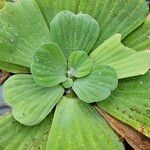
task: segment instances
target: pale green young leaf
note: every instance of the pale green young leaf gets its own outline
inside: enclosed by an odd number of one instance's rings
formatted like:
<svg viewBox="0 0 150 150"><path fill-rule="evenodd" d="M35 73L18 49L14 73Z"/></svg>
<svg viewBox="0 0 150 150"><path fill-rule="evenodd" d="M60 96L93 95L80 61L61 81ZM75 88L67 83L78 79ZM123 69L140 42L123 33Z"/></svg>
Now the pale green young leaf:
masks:
<svg viewBox="0 0 150 150"><path fill-rule="evenodd" d="M150 14L146 19L144 23L138 28L123 40L123 43L124 45L134 49L138 51L146 50L150 49Z"/></svg>
<svg viewBox="0 0 150 150"><path fill-rule="evenodd" d="M36 84L31 75L16 75L11 77L5 82L4 87L4 99L6 103L12 107L12 113L15 119L21 123L25 125L31 126L35 125L39 123L51 112L53 108L62 96L64 92L63 88L59 85L54 87L46 88L41 87Z"/></svg>
<svg viewBox="0 0 150 150"><path fill-rule="evenodd" d="M37 48L44 44L44 43L48 43L51 41L50 37L50 33L48 28L45 22L41 12L38 6L34 1L35 0L18 0L14 2L7 2L4 8L0 10L0 60L4 62L12 63L18 65L24 66L26 67L30 67L32 57Z"/></svg>
<svg viewBox="0 0 150 150"><path fill-rule="evenodd" d="M51 31L51 35L52 41L56 43L60 46L66 57L68 57L73 51L77 51L81 50L87 52L87 53L90 51L97 39L99 34L99 25L92 17L87 14L80 13L76 15L73 13L69 11L63 11L59 13L58 13L51 22L50 27Z"/></svg>
<svg viewBox="0 0 150 150"><path fill-rule="evenodd" d="M117 76L117 75L113 68L106 66L99 65L98 65L93 66L92 74L91 72L88 76L81 78L80 78L74 81L73 89L74 91L80 99L88 103L97 102L106 99L109 95L110 97L111 91L112 91L116 88L118 83Z"/></svg>
<svg viewBox="0 0 150 150"><path fill-rule="evenodd" d="M88 56L86 52L82 51L75 51L71 53L68 59L68 70L69 68L68 75L71 77L78 77L76 78L82 77L87 75L92 71L93 63L92 59Z"/></svg>
<svg viewBox="0 0 150 150"><path fill-rule="evenodd" d="M117 73L117 75L119 79L124 78L135 76L139 75L144 74L149 70L150 66L150 53L149 51L137 52L133 50L122 45L121 40L121 35L119 34L115 34L115 35L108 39L95 50L90 54L90 56L95 64L101 64L110 66L114 68Z"/></svg>
<svg viewBox="0 0 150 150"><path fill-rule="evenodd" d="M67 89L72 87L73 85L74 84L72 79L70 78L69 78L64 82L62 83L63 87Z"/></svg>
<svg viewBox="0 0 150 150"><path fill-rule="evenodd" d="M123 39L138 27L144 22L146 16L148 15L149 9L148 5L147 5L145 0L80 0L79 9L78 11L80 12L86 13L90 15L97 20L101 28L99 36L99 38L96 43L95 46L95 48L112 36L117 33L119 33L123 35L122 38Z"/></svg>
<svg viewBox="0 0 150 150"><path fill-rule="evenodd" d="M45 22L46 20L48 26L50 26L50 23L55 16L56 15L61 11L68 10L74 13L77 13L78 9L79 2L80 0L55 0L56 1L52 0L35 0L38 4L45 19Z"/></svg>
<svg viewBox="0 0 150 150"><path fill-rule="evenodd" d="M0 117L0 149L3 150L45 150L49 132L51 127L52 117L53 119L53 113L51 113L39 124L33 127L29 127L21 124L15 120L11 114L7 114L3 116Z"/></svg>
<svg viewBox="0 0 150 150"><path fill-rule="evenodd" d="M64 55L58 45L54 44L50 43L52 44L45 44L43 45L39 48L38 49L33 56L33 59L31 65L31 72L33 76L33 77L37 84L42 86L45 87L49 87L57 85L62 82L66 80L67 78L66 74L67 68L67 61Z"/></svg>
<svg viewBox="0 0 150 150"><path fill-rule="evenodd" d="M117 136L114 132L106 122L92 107L76 98L71 98L63 97L59 104L57 105L56 109L49 136L47 146L47 150L61 150L59 149L66 150L64 149L71 150L86 150L107 149L122 150L124 149L123 145Z"/></svg>
<svg viewBox="0 0 150 150"><path fill-rule="evenodd" d="M8 72L15 73L30 73L30 69L22 66L17 65L10 63L4 62L0 60L0 69Z"/></svg>
<svg viewBox="0 0 150 150"><path fill-rule="evenodd" d="M147 136L150 137L150 90L150 73L149 71L146 75L142 76L140 76L128 79L124 79L120 81L119 80L119 85L118 87L108 99L104 101L98 103L99 106L107 112L118 119L131 126L140 132L141 132Z"/></svg>

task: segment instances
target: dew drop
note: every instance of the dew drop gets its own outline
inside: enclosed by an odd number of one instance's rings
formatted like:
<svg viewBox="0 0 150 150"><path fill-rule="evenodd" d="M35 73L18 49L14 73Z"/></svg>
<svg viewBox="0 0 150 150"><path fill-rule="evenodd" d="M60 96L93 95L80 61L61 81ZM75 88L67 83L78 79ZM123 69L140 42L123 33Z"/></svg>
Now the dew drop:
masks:
<svg viewBox="0 0 150 150"><path fill-rule="evenodd" d="M103 83L99 83L100 87L102 84Z"/></svg>
<svg viewBox="0 0 150 150"><path fill-rule="evenodd" d="M143 84L142 80L141 82L140 80L140 84Z"/></svg>

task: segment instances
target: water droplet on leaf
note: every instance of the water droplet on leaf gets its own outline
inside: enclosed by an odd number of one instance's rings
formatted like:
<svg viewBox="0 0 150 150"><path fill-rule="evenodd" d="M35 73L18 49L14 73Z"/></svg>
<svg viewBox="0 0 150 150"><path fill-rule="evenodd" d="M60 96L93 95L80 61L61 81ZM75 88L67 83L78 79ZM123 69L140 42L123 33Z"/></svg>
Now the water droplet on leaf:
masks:
<svg viewBox="0 0 150 150"><path fill-rule="evenodd" d="M140 81L140 84L144 83L142 82L144 81Z"/></svg>

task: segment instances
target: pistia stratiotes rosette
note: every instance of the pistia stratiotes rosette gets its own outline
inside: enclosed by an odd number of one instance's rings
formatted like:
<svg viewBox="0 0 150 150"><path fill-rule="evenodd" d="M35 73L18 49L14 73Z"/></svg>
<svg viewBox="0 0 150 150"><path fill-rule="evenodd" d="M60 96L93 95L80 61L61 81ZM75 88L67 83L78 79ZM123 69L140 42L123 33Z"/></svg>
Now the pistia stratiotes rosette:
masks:
<svg viewBox="0 0 150 150"><path fill-rule="evenodd" d="M79 35L79 30L83 27L85 28L83 33L80 32L80 36L87 41L80 43L78 37L73 38L77 44L73 45L72 40L66 38L69 45L69 40L72 42L69 49L67 49L67 45L61 45L61 49L57 44L49 43L51 44L45 44L38 48L34 54L31 63L31 75L16 75L12 77L5 83L4 88L4 96L6 103L12 106L12 113L15 119L21 123L30 126L35 125L40 122L51 112L53 108L61 98L64 94L64 90L71 92L74 91L77 95L77 97L87 103L97 102L106 99L110 94L117 86L118 81L116 72L113 68L108 66L99 64L93 63L94 57L92 59L88 54L88 53L95 42L99 34L99 26L97 22L91 17L89 15L79 14L76 15L68 11L61 12L52 20L51 25L52 41L58 43L66 39L64 39L59 40L58 38L64 38L61 32L62 31L67 34L68 38L74 35ZM65 27L74 21L74 25L75 26L71 25L71 31L67 33L68 28ZM27 92L23 87L22 89L19 85L23 83L30 92ZM16 90L20 93L17 97L14 94ZM67 50L70 54L68 57ZM56 29L60 28L60 32ZM82 51L82 46L85 51ZM79 52L74 50L79 49ZM93 42L89 40L92 38ZM41 101L42 98L45 101ZM88 33L88 35L84 33ZM24 107L21 109L19 108Z"/></svg>
<svg viewBox="0 0 150 150"><path fill-rule="evenodd" d="M130 1L118 0L114 1L96 0L84 0L76 1L72 0L66 1L56 0L55 2L50 0L45 1L37 0L19 0L14 2L7 2L0 14L0 54L0 68L1 68L16 74L9 78L4 85L4 98L6 103L12 107L12 114L4 115L0 120L0 133L5 135L0 137L0 148L5 149L52 149L56 150L63 149L124 149L122 142L102 117L96 112L91 103L95 103L107 112L138 130L147 136L150 137L149 122L149 112L150 82L150 75L148 71L150 67L150 53L148 49L150 45L149 32L150 21L148 15L148 8L145 2L140 0ZM124 46L122 42L129 47Z"/></svg>

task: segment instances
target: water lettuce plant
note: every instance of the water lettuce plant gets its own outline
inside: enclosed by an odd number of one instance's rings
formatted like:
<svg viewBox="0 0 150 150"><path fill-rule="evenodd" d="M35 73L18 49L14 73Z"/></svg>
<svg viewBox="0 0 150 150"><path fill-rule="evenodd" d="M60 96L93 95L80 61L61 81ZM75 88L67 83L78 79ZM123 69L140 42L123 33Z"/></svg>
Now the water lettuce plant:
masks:
<svg viewBox="0 0 150 150"><path fill-rule="evenodd" d="M124 149L123 143L101 115L94 109L93 103L106 112L125 123L131 126L146 136L150 138L150 106L149 102L150 98L150 74L148 70L150 69L150 17L148 14L149 10L145 0L67 0L18 0L10 2L3 1L5 5L0 11L0 68L14 74L4 83L4 98L6 103L12 108L12 112L0 117L0 149L17 149L21 150L34 149L51 150L76 149L81 150L101 149L116 150Z"/></svg>

